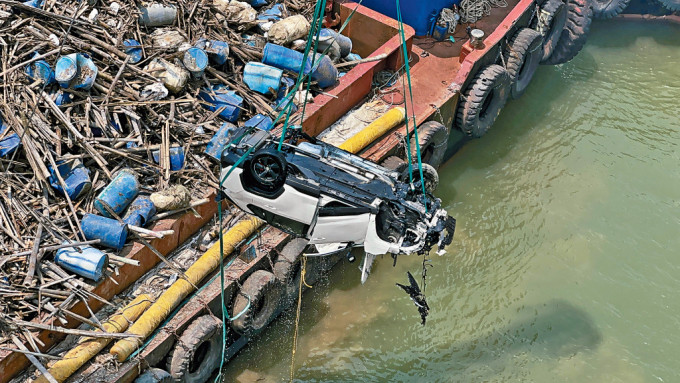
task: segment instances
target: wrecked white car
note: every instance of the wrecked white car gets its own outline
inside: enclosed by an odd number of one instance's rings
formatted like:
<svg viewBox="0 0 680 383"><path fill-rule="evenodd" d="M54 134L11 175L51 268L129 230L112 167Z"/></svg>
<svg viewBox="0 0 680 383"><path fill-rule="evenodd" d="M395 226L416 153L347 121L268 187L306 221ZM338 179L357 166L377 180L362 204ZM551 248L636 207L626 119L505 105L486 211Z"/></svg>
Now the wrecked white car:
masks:
<svg viewBox="0 0 680 383"><path fill-rule="evenodd" d="M441 206L441 201L427 191L424 196L418 179L413 186L403 180L400 174L305 135L296 128L288 143L279 144L268 132L256 129L249 131L240 128L231 132L231 141L225 148L221 157L223 168L220 179L224 195L241 209L262 218L272 225L294 235L308 239L310 244L322 245L339 243L364 248L366 255L362 268L362 282L366 280L375 255L389 253L393 255L429 252L437 244L440 255L452 240L456 223ZM308 142L296 142L303 136Z"/></svg>

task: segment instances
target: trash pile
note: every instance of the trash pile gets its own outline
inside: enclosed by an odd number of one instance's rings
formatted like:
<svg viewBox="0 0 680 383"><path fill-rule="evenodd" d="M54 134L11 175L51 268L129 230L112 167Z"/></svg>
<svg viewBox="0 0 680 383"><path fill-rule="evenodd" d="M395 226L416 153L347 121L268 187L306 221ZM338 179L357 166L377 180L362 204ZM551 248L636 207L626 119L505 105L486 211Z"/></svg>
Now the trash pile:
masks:
<svg viewBox="0 0 680 383"><path fill-rule="evenodd" d="M23 334L31 344L29 332L40 324L28 324L34 318L75 318L96 328L102 325L67 310L78 301L92 298L91 285L116 272L116 266L136 262L116 255L133 238L150 247L146 239L168 235L143 228L151 222L207 202L206 191L218 187L217 160L235 125L270 129L287 99L299 105L307 98L296 85L314 7L313 0L289 0L276 4L267 0L214 0L211 4L188 1L141 3L123 0L109 2L37 0L23 2L0 0L0 79L0 303L0 343L11 342L10 333ZM339 76L335 62L362 62L352 51L351 40L328 28L320 32L318 51L327 53L304 66L316 93L335 84Z"/></svg>

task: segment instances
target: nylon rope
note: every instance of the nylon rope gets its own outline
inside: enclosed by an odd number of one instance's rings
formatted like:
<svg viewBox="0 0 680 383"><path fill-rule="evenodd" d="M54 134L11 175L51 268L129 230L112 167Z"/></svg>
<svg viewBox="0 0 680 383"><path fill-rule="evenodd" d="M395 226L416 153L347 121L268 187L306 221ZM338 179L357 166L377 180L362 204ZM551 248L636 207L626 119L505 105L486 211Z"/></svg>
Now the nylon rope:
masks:
<svg viewBox="0 0 680 383"><path fill-rule="evenodd" d="M311 83L311 74L314 68L316 53L316 48L318 44L320 28L319 27L323 21L322 12L325 8L326 0L322 0L316 2L313 21L308 37L304 53L302 64L298 73L298 79L295 85L294 92L290 93L295 95L299 86L303 80L307 80L307 87L303 102L302 120L304 117L304 113ZM275 126L284 110L286 113L286 117L279 142L278 146L278 150L281 150L289 123L290 116L292 115L292 98L290 94L288 96L286 105L279 115L274 123ZM307 64L310 50L312 45L312 40L316 34L316 37L314 45L315 49L310 66L310 71L308 74L304 74Z"/></svg>
<svg viewBox="0 0 680 383"><path fill-rule="evenodd" d="M278 146L280 152L284 140L286 131L292 111L292 99L303 80L307 80L307 92L303 101L303 105L302 118L304 118L304 108L307 102L307 98L311 82L311 71L314 67L318 44L320 27L323 20L321 11L325 8L326 0L318 1L315 7L313 25L310 29L301 67L298 73L298 78L295 85L295 91L288 95L284 100L285 105L277 116L272 125L276 125L285 111L286 117ZM222 310L222 331L221 354L219 371L214 382L218 382L221 377L225 361L225 356L227 325L227 320L232 321L239 317L249 309L251 300L248 295L248 303L244 309L238 314L234 318L230 318L225 304L224 289L224 259L223 226L222 201L219 197L218 202L219 238L220 260L220 295ZM234 169L238 167L253 150L255 146L253 146L246 151L220 180L218 193L221 193L223 184ZM316 34L316 40L314 46L315 51L313 55L310 67L310 73L304 74L312 43L312 39ZM240 141L247 132L244 132L236 141ZM223 171L222 163L220 159L220 175ZM225 266L229 267L233 261L233 259ZM297 337L297 327L296 329L296 339Z"/></svg>
<svg viewBox="0 0 680 383"><path fill-rule="evenodd" d="M294 367L296 350L299 331L299 323L301 311L301 307L302 295L303 286L307 286L308 288L312 288L312 286L308 285L305 280L306 272L307 254L302 254L302 265L300 281L299 285L297 305L294 332L293 342L291 355L290 376L289 382L293 383L294 377Z"/></svg>
<svg viewBox="0 0 680 383"><path fill-rule="evenodd" d="M428 211L427 204L427 200L424 175L423 174L421 154L416 123L414 102L413 100L412 83L410 73L410 64L408 59L408 55L405 36L403 23L401 13L399 0L395 0L396 4L399 27L399 32L401 41L403 56L405 63L405 70L407 77L410 102L411 102L413 128L415 141L416 153L418 163L418 167L423 195L423 201L426 211ZM405 100L404 104L406 119L406 135L408 148L407 150L409 177L411 184L413 184L411 150L411 142L409 138L408 125L409 122L407 102Z"/></svg>

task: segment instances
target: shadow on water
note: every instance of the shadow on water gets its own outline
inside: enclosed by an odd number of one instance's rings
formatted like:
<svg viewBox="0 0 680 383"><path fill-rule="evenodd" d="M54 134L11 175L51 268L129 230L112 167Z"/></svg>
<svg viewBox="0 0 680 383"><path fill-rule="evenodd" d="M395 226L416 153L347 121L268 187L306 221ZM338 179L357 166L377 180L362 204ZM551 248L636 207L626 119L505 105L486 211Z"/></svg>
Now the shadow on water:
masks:
<svg viewBox="0 0 680 383"><path fill-rule="evenodd" d="M518 311L518 319L511 323L507 327L497 330L486 336L452 344L445 352L453 363L451 370L461 371L482 364L510 363L513 357L522 354L530 354L543 359L547 358L558 359L572 356L580 352L592 352L602 343L602 336L589 314L565 300L558 299L549 301L541 305L525 306Z"/></svg>

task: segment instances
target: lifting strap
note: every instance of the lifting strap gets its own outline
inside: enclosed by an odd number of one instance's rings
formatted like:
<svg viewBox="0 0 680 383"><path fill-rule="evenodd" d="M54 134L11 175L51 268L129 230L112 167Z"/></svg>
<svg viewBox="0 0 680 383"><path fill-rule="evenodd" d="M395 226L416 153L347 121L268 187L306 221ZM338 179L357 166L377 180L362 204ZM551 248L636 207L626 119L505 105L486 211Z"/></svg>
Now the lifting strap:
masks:
<svg viewBox="0 0 680 383"><path fill-rule="evenodd" d="M413 99L409 59L404 31L404 28L401 13L399 0L395 0L399 27L399 33L401 41L404 64L408 85L409 96L411 104L413 128L416 148L416 152L418 167L421 183L423 198L423 202L427 213L428 210L424 176L422 166L422 161L417 129L416 125L415 110ZM408 103L405 99L404 105L406 117L406 128L407 156L409 179L412 190L413 188L413 175L411 149L411 143L409 131L409 126Z"/></svg>

